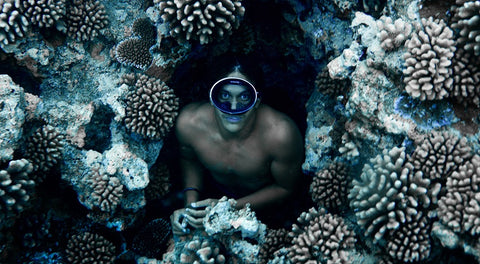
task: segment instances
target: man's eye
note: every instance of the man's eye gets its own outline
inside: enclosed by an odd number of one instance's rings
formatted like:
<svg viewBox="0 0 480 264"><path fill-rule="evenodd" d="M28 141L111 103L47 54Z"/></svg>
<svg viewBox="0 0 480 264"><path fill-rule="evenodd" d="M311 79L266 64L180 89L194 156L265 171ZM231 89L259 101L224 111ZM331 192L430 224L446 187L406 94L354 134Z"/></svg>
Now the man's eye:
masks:
<svg viewBox="0 0 480 264"><path fill-rule="evenodd" d="M225 100L229 99L230 97L229 93L223 92L224 93L220 93L220 99Z"/></svg>
<svg viewBox="0 0 480 264"><path fill-rule="evenodd" d="M242 94L240 97L241 100L245 101L250 100L250 96L247 94Z"/></svg>

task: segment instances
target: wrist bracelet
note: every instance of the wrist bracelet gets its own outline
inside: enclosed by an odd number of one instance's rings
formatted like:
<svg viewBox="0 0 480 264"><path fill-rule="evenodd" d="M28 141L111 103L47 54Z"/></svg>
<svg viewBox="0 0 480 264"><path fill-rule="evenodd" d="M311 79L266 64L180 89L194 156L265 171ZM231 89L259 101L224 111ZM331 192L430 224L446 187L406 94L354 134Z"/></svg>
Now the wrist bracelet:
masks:
<svg viewBox="0 0 480 264"><path fill-rule="evenodd" d="M200 193L200 190L194 187L188 187L184 189L183 188L182 193L188 192L186 191L191 191L192 190L197 192Z"/></svg>

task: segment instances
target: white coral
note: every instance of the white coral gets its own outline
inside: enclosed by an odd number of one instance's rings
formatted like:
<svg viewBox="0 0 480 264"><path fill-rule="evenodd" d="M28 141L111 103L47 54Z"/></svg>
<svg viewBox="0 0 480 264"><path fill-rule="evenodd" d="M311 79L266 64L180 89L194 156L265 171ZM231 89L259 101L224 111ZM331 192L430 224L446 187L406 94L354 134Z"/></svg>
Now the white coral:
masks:
<svg viewBox="0 0 480 264"><path fill-rule="evenodd" d="M379 31L377 35L380 40L381 44L380 44L383 49L387 51L390 51L399 47L404 44L406 40L410 35L412 31L412 25L400 18L393 21L391 17L386 16L382 16L378 21L377 19L377 24Z"/></svg>
<svg viewBox="0 0 480 264"><path fill-rule="evenodd" d="M29 22L26 17L22 14L21 9L20 1L16 0L0 0L0 42L7 45L13 43L19 38L24 37L27 31L29 26Z"/></svg>
<svg viewBox="0 0 480 264"><path fill-rule="evenodd" d="M241 4L241 0L153 0L157 6L164 21L170 24L171 31L170 32L173 36L178 37L180 41L187 40L199 40L202 45L210 42L216 37L221 37L230 33L232 29L239 27L240 19L244 15L245 9Z"/></svg>

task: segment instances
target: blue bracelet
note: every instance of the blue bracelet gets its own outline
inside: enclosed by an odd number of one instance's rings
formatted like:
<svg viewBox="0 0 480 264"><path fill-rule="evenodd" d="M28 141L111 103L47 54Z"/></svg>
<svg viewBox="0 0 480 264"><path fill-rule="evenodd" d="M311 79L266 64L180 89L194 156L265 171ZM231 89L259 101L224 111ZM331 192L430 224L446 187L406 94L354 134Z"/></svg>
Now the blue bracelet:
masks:
<svg viewBox="0 0 480 264"><path fill-rule="evenodd" d="M188 187L184 189L183 188L182 193L188 192L186 191L191 191L192 190L197 192L200 193L200 190L194 187Z"/></svg>

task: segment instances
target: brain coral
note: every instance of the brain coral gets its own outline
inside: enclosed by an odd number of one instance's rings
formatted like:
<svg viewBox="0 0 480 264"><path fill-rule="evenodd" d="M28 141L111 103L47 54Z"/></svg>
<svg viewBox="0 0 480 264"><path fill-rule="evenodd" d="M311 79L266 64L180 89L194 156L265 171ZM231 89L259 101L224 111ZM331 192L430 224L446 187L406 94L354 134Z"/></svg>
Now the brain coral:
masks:
<svg viewBox="0 0 480 264"><path fill-rule="evenodd" d="M0 170L0 228L11 226L18 214L22 212L28 203L31 195L33 193L35 184L33 180L29 179L29 175L33 169L32 163L25 159L17 160L10 161L7 168Z"/></svg>
<svg viewBox="0 0 480 264"><path fill-rule="evenodd" d="M446 25L444 21L430 17L429 19L422 19L423 30L412 33L411 38L406 41L407 52L404 54L405 60L405 68L403 72L405 76L404 81L406 85L405 89L410 96L422 100L439 100L449 96L452 89L453 81L451 63L455 50L453 35L453 31Z"/></svg>
<svg viewBox="0 0 480 264"><path fill-rule="evenodd" d="M21 7L20 1L16 0L2 0L0 3L0 42L4 44L9 44L15 42L19 38L24 37L28 29L30 23L27 18L23 14Z"/></svg>
<svg viewBox="0 0 480 264"><path fill-rule="evenodd" d="M79 41L89 41L100 35L100 30L105 29L108 23L105 7L96 0L73 0L72 4L67 7L66 26L67 24L67 34L71 37Z"/></svg>
<svg viewBox="0 0 480 264"><path fill-rule="evenodd" d="M240 18L243 17L245 10L241 3L241 0L153 0L157 5L163 20L168 23L171 29L170 34L174 36L180 41L199 40L201 44L206 44L218 37L222 37L227 34L230 34L231 30L238 27L240 23Z"/></svg>
<svg viewBox="0 0 480 264"><path fill-rule="evenodd" d="M115 246L109 241L100 235L88 232L77 234L70 237L67 243L66 253L68 261L73 264L89 263L96 264L109 264L114 263L115 255Z"/></svg>
<svg viewBox="0 0 480 264"><path fill-rule="evenodd" d="M125 116L124 121L127 128L131 131L149 138L159 139L166 135L173 126L178 113L179 105L179 101L172 90L160 80L142 74L138 74L131 80L135 80L132 92L127 95L126 102Z"/></svg>
<svg viewBox="0 0 480 264"><path fill-rule="evenodd" d="M31 24L42 28L45 27L53 27L57 21L65 15L66 9L66 0L23 0L22 3L23 13L28 20L29 20Z"/></svg>

